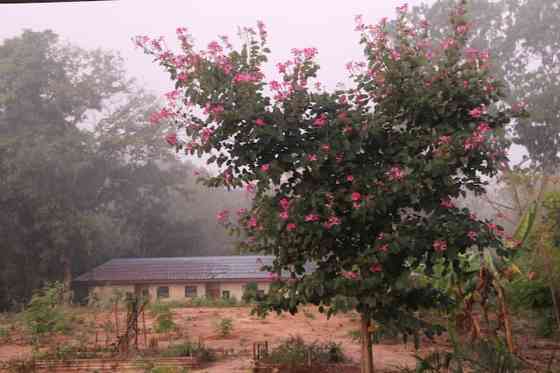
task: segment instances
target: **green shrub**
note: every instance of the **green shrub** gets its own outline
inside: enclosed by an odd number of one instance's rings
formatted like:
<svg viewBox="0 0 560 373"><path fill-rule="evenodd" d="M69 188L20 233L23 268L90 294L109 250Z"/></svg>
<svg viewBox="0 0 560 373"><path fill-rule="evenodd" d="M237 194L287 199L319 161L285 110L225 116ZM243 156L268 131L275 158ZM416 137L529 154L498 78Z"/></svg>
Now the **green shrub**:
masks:
<svg viewBox="0 0 560 373"><path fill-rule="evenodd" d="M190 302L186 304L186 306L197 307L231 307L239 305L239 303L235 297L225 298L220 298L214 299L206 297L196 297L192 298Z"/></svg>
<svg viewBox="0 0 560 373"><path fill-rule="evenodd" d="M166 357L196 357L199 361L204 362L208 362L215 361L216 359L215 353L204 345L200 343L195 343L188 341L180 344L174 345L170 345L166 350L162 351L161 356Z"/></svg>
<svg viewBox="0 0 560 373"><path fill-rule="evenodd" d="M10 334L8 328L0 327L0 342L6 341L8 339Z"/></svg>
<svg viewBox="0 0 560 373"><path fill-rule="evenodd" d="M169 304L156 302L150 306L150 312L155 316L156 320L155 329L156 333L165 333L170 332L176 329L176 324L173 319L173 313Z"/></svg>
<svg viewBox="0 0 560 373"><path fill-rule="evenodd" d="M258 286L256 282L250 282L245 285L242 297L242 301L245 303L254 303L258 301L259 300L258 293Z"/></svg>
<svg viewBox="0 0 560 373"><path fill-rule="evenodd" d="M23 318L26 326L34 339L42 335L53 332L68 332L71 327L71 321L64 311L61 305L64 298L64 286L60 283L57 282L45 285L41 290L35 292L23 313Z"/></svg>
<svg viewBox="0 0 560 373"><path fill-rule="evenodd" d="M315 365L323 365L341 363L348 361L342 350L340 345L334 342L320 343L319 342L307 343L299 336L292 336L271 351L269 355L263 360L267 363L278 364L293 367L304 365L310 362Z"/></svg>
<svg viewBox="0 0 560 373"><path fill-rule="evenodd" d="M215 325L215 329L218 334L222 337L226 337L230 335L233 329L233 320L230 318L221 318Z"/></svg>

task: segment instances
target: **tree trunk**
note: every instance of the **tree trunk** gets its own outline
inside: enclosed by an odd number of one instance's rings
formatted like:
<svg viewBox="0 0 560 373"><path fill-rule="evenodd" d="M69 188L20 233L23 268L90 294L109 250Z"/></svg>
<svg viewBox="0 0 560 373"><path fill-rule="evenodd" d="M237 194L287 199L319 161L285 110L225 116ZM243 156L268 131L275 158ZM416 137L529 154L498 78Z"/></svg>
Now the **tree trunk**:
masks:
<svg viewBox="0 0 560 373"><path fill-rule="evenodd" d="M362 356L361 373L374 373L373 356L371 334L369 329L371 322L369 315L362 313L361 316L361 350Z"/></svg>

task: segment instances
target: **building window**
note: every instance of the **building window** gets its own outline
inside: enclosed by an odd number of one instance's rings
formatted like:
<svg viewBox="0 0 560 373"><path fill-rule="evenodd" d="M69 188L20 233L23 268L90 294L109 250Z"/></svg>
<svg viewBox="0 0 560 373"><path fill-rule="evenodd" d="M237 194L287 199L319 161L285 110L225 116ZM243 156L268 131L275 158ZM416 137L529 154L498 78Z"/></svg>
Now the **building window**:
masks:
<svg viewBox="0 0 560 373"><path fill-rule="evenodd" d="M229 299L230 297L230 291L226 290L222 291L222 298L225 299Z"/></svg>
<svg viewBox="0 0 560 373"><path fill-rule="evenodd" d="M197 287L195 286L185 286L185 297L190 298L196 297L197 295Z"/></svg>
<svg viewBox="0 0 560 373"><path fill-rule="evenodd" d="M157 288L157 297L160 298L169 298L169 287L165 286L162 286Z"/></svg>

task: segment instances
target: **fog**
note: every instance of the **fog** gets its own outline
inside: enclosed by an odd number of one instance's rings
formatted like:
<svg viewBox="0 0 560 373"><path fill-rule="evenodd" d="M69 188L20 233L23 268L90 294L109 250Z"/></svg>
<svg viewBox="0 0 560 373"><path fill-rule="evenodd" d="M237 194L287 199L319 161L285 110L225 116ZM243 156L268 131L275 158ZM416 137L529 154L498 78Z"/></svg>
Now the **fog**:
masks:
<svg viewBox="0 0 560 373"><path fill-rule="evenodd" d="M160 93L169 90L170 84L166 75L139 50L134 47L131 38L136 35L165 36L172 47L175 38L175 28L182 26L187 27L192 33L199 47L204 48L208 42L220 35L230 35L234 41L238 27L254 26L257 20L265 22L269 30L269 44L272 50L271 63L286 60L292 48L315 47L319 49L319 60L322 66L320 77L327 86L332 87L346 78L345 63L362 57L357 34L354 30L354 17L361 13L370 24L384 17L394 18L396 6L402 5L404 1L390 0L377 1L351 0L343 3L336 1L303 1L289 0L280 2L251 0L234 2L213 0L199 1L170 0L166 1L121 0L119 1L51 4L0 5L2 24L0 38L17 36L24 29L42 30L51 29L60 35L66 41L77 44L85 48L100 48L118 50L125 59L129 72L148 88ZM407 1L410 6L419 5L421 1Z"/></svg>

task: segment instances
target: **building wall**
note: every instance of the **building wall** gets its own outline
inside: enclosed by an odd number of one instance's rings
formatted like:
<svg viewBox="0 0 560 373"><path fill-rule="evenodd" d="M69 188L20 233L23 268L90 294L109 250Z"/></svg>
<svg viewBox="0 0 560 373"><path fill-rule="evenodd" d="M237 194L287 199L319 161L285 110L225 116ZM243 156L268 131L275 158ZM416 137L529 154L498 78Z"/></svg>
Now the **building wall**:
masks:
<svg viewBox="0 0 560 373"><path fill-rule="evenodd" d="M162 301L187 301L190 299L185 296L185 286L197 286L197 297L202 297L206 296L206 283L192 283L187 284L183 283L181 284L157 284L141 285L141 287L148 289L150 299L157 300L157 290L159 286L169 287L169 297L159 299ZM104 286L97 286L90 289L90 293L95 293L98 299L103 299L107 300L119 292L124 295L128 292L135 294L135 285L122 285L118 286L108 285ZM220 292L221 297L224 291L229 291L230 297L234 297L238 301L242 299L244 288L247 282L227 282L219 284ZM257 282L258 288L266 293L269 289L269 282Z"/></svg>
<svg viewBox="0 0 560 373"><path fill-rule="evenodd" d="M121 285L117 286L113 285L106 285L102 286L97 286L90 289L90 294L95 294L95 297L100 300L108 300L117 294L122 294L120 295L125 296L127 292L134 294L134 285Z"/></svg>

